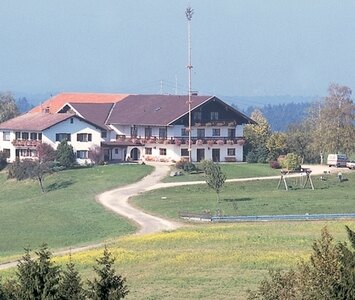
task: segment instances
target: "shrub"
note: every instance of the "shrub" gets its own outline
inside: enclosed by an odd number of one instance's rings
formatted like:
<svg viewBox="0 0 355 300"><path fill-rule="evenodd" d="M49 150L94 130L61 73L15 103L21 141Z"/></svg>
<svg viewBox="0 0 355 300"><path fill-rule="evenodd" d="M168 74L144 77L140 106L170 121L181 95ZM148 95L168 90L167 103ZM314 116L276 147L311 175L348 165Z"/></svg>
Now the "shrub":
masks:
<svg viewBox="0 0 355 300"><path fill-rule="evenodd" d="M271 168L276 169L280 169L281 167L279 163L280 162L274 161L270 161L269 164Z"/></svg>
<svg viewBox="0 0 355 300"><path fill-rule="evenodd" d="M297 154L293 153L288 153L285 158L282 162L282 167L289 170L294 170L299 168L301 163L301 159Z"/></svg>
<svg viewBox="0 0 355 300"><path fill-rule="evenodd" d="M54 148L50 145L46 143L42 143L37 146L37 151L38 157L40 162L53 162L56 158L56 152Z"/></svg>
<svg viewBox="0 0 355 300"><path fill-rule="evenodd" d="M73 147L66 142L68 141L63 141L58 145L56 154L57 152L56 158L60 165L66 167L72 167L74 164L76 160L75 155L73 149Z"/></svg>
<svg viewBox="0 0 355 300"><path fill-rule="evenodd" d="M196 171L197 171L197 169L195 165L196 164L194 164L190 162L186 162L185 164L184 162L183 169L184 171L190 173Z"/></svg>
<svg viewBox="0 0 355 300"><path fill-rule="evenodd" d="M21 161L17 160L13 163L10 166L8 170L8 179L12 179L23 180L30 178L32 175L33 169L35 168L36 162L32 160L28 159L25 159Z"/></svg>
<svg viewBox="0 0 355 300"><path fill-rule="evenodd" d="M90 148L88 153L88 157L92 162L93 163L97 165L104 160L103 159L103 151L101 147L97 145L94 146Z"/></svg>

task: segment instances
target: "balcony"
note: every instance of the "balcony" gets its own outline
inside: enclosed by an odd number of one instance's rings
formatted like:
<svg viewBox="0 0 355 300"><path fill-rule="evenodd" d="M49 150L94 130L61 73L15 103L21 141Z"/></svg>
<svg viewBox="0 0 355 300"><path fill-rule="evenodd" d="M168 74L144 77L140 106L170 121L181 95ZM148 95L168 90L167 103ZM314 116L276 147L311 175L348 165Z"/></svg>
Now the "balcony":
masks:
<svg viewBox="0 0 355 300"><path fill-rule="evenodd" d="M195 121L192 125L196 127L219 127L224 126L233 127L237 126L237 125L236 121L232 120L219 120L217 121Z"/></svg>
<svg viewBox="0 0 355 300"><path fill-rule="evenodd" d="M16 139L12 141L12 144L16 147L36 148L38 145L42 143L42 141L40 140L16 140Z"/></svg>

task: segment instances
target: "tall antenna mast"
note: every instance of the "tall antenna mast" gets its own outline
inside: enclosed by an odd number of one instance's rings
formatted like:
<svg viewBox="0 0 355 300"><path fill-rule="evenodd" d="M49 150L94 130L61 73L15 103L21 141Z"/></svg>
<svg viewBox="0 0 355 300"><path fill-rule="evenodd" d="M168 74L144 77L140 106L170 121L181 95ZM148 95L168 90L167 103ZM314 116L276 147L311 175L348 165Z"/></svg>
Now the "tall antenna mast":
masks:
<svg viewBox="0 0 355 300"><path fill-rule="evenodd" d="M192 70L191 49L191 22L192 16L194 12L192 8L191 7L187 7L186 12L185 12L188 23L188 66L187 64L188 72L188 116L189 120L188 137L188 146L189 158L189 162L192 162L191 135L192 131L191 124L191 110L192 98L191 100L192 94L192 79L191 81Z"/></svg>

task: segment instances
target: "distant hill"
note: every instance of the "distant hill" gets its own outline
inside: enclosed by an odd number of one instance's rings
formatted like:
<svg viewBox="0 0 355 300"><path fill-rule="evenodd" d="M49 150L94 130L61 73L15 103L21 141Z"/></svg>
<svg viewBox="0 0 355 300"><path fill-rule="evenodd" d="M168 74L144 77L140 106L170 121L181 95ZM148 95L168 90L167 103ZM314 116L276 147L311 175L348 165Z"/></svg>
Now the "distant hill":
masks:
<svg viewBox="0 0 355 300"><path fill-rule="evenodd" d="M259 108L265 117L268 121L273 131L286 131L289 125L292 124L301 122L307 115L312 103L306 103L295 103L271 104L265 105ZM246 109L241 111L246 115L250 116L253 111L258 107L254 106L251 106Z"/></svg>

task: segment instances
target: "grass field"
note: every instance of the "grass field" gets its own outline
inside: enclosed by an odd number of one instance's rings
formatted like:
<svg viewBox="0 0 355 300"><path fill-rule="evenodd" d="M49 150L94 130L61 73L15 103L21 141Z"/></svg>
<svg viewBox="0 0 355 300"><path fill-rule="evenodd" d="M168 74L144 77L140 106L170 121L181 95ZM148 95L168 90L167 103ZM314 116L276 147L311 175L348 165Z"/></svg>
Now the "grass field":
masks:
<svg viewBox="0 0 355 300"><path fill-rule="evenodd" d="M42 194L36 181L28 181L18 182L14 180L6 180L6 173L0 173L0 261L7 256L22 253L24 247L30 246L35 249L43 242L48 243L52 248L65 247L96 242L133 232L135 228L125 220L112 213L107 211L95 201L95 195L109 189L137 181L152 171L151 166L131 165L110 165L83 169L68 170L56 173L46 178L44 184L47 192Z"/></svg>
<svg viewBox="0 0 355 300"><path fill-rule="evenodd" d="M350 172L345 174L347 180L340 183L337 179L335 174L328 175L328 181L320 181L318 176L312 176L316 190L299 188L297 179L289 179L287 182L295 188L287 191L281 188L277 189L278 180L263 180L233 183L227 183L221 192L221 199L220 203L216 204L216 195L214 191L208 188L206 184L188 186L184 186L155 190L136 197L132 200L134 204L146 210L154 213L172 218L177 218L179 211L187 211L195 213L201 213L205 211L211 211L212 215L218 209L222 210L223 214L228 215L252 215L275 214L338 213L355 212L355 172Z"/></svg>
<svg viewBox="0 0 355 300"><path fill-rule="evenodd" d="M220 164L221 169L226 175L227 179L238 178L244 178L257 177L279 175L281 170L272 169L268 164L247 164L243 163L239 164L224 164ZM183 176L168 177L164 179L164 182L173 182L194 181L199 181L204 180L204 173L194 174L190 174L183 172Z"/></svg>
<svg viewBox="0 0 355 300"><path fill-rule="evenodd" d="M193 226L173 232L167 232L142 236L132 236L119 238L116 243L109 248L117 259L116 264L116 270L126 277L130 292L127 299L246 299L246 289L254 289L267 273L268 268L278 268L285 269L295 265L301 258L305 259L309 257L314 240L320 237L321 228L327 226L331 234L337 239L342 241L346 240L345 224L355 230L355 220L350 221L294 222L275 222L205 225ZM80 272L86 278L93 276L92 267L96 258L102 254L102 249L98 249L72 255L74 260ZM55 259L59 264L68 262L68 257L60 257ZM4 278L15 272L13 270L0 273Z"/></svg>

